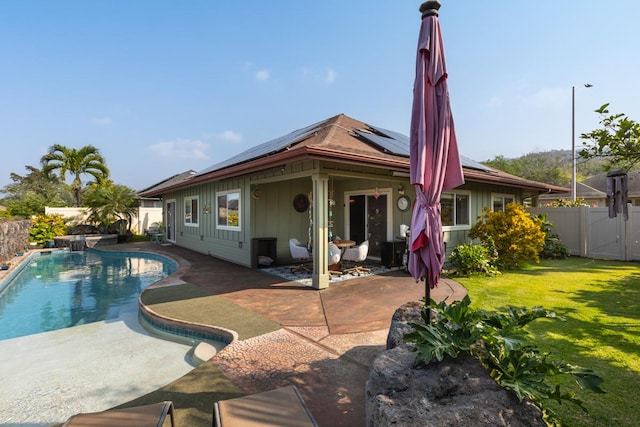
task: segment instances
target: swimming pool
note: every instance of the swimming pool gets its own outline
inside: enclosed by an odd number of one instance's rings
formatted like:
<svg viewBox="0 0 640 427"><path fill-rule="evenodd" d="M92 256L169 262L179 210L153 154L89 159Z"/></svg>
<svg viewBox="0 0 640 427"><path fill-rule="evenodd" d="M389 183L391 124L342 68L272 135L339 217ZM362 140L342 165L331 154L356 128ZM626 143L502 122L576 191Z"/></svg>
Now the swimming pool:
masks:
<svg viewBox="0 0 640 427"><path fill-rule="evenodd" d="M170 259L150 253L89 250L85 251L65 251L32 253L17 273L5 283L0 284L0 340L18 337L96 322L117 319L123 311L137 310L138 296L147 286L177 271L177 264Z"/></svg>

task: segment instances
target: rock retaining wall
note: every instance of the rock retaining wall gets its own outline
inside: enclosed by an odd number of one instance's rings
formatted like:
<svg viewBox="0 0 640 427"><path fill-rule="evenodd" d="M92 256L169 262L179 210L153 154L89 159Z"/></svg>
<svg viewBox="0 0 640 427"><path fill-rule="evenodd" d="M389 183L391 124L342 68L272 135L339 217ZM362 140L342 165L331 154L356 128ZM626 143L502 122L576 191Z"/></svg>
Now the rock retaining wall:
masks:
<svg viewBox="0 0 640 427"><path fill-rule="evenodd" d="M29 233L32 223L30 220L21 220L17 221L0 222L0 262L5 262L10 260L19 253L24 253L29 247Z"/></svg>
<svg viewBox="0 0 640 427"><path fill-rule="evenodd" d="M387 341L387 349L375 359L366 386L366 421L368 427L382 426L411 427L417 426L460 427L494 426L527 427L545 426L539 409L529 402L520 403L513 393L507 391L497 384L475 358L468 356L455 359L447 358L440 362L435 361L426 365L414 366L415 353L410 345L403 341L404 334L412 330L408 323L423 323L420 314L423 304L415 302L405 304L396 311L393 317Z"/></svg>

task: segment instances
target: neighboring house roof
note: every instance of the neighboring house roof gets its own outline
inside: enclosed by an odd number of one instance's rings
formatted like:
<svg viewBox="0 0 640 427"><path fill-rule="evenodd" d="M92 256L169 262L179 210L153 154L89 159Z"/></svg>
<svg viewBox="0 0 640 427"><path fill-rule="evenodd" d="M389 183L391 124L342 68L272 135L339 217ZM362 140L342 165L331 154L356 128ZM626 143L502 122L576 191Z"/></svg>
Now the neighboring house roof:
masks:
<svg viewBox="0 0 640 427"><path fill-rule="evenodd" d="M195 175L197 171L189 170L184 172L174 175L164 180L154 184L146 188L139 191L138 195L143 198L151 195L158 194L162 193L157 191L176 185L189 179Z"/></svg>
<svg viewBox="0 0 640 427"><path fill-rule="evenodd" d="M628 197L640 197L640 173L636 172L627 172L627 181ZM591 187L604 193L606 198L607 184L607 173L602 173L604 174L594 176L588 179L583 181L582 183ZM580 194L577 192L578 196Z"/></svg>
<svg viewBox="0 0 640 427"><path fill-rule="evenodd" d="M409 138L399 133L366 124L343 114L338 115L297 130L288 134L256 146L201 171L195 174L187 180L160 187L151 187L139 193L143 196L160 195L164 191L177 189L208 181L226 179L271 168L277 165L308 159L312 159L348 163L385 169L409 174ZM565 192L565 188L528 180L514 176L463 157L462 161L463 171L466 180L492 183L520 188L533 194L548 192Z"/></svg>
<svg viewBox="0 0 640 427"><path fill-rule="evenodd" d="M590 200L597 199L607 199L607 174L603 173L592 177L581 182L576 183L576 197L580 199ZM640 198L640 173L636 172L629 172L627 175L628 179L627 184L629 198ZM561 198L571 198L572 196L571 192L566 192L552 195L540 196L540 200L555 200Z"/></svg>

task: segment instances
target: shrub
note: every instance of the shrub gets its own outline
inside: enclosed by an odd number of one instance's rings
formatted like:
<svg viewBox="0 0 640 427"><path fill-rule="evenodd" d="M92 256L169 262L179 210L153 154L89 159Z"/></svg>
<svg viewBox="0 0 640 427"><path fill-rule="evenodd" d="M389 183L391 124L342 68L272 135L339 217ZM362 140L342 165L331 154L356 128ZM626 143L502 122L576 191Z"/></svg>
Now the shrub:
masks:
<svg viewBox="0 0 640 427"><path fill-rule="evenodd" d="M536 217L526 213L523 207L514 203L508 203L504 212L494 212L484 207L484 212L479 221L470 229L469 236L474 239L478 239L483 243L495 248L497 252L496 266L501 270L517 268L523 261L530 261L539 262L539 255L544 245L545 233L541 230L540 220Z"/></svg>
<svg viewBox="0 0 640 427"><path fill-rule="evenodd" d="M470 275L476 273L491 275L499 273L497 269L493 264L493 254L487 246L479 245L463 244L457 246L452 252L449 259L456 269L457 273L461 275Z"/></svg>
<svg viewBox="0 0 640 427"><path fill-rule="evenodd" d="M552 400L559 402L573 402L586 412L585 405L570 392L561 392L560 381L555 381L558 376L572 376L582 389L604 394L600 386L603 380L591 370L559 361L551 361L548 354L541 354L535 346L525 342L526 332L522 329L531 321L541 318L555 318L556 314L537 306L531 309L507 307L505 312L493 312L471 309L470 299L467 295L463 300L447 304L443 301L437 304L432 299L422 313L424 324L410 323L414 331L405 335L405 341L415 343L414 349L417 353L415 363L430 363L434 358L441 362L446 355L454 358L462 354L476 357L494 380L506 389L514 392L520 401L527 398L540 407L547 425L560 425L553 412L547 407L546 402Z"/></svg>
<svg viewBox="0 0 640 427"><path fill-rule="evenodd" d="M43 244L50 241L55 237L67 234L66 233L66 228L64 220L62 216L57 214L50 215L41 215L37 216L32 219L33 224L30 230L30 241L39 244Z"/></svg>
<svg viewBox="0 0 640 427"><path fill-rule="evenodd" d="M576 199L575 201L570 199L560 198L556 200L555 200L548 204L547 205L547 206L554 207L572 207L589 206L589 205L584 199L580 198Z"/></svg>
<svg viewBox="0 0 640 427"><path fill-rule="evenodd" d="M568 247L560 242L559 235L553 232L553 225L547 218L546 214L540 214L536 217L540 220L541 229L545 234L544 245L539 257L547 259L555 258L564 259L569 257L570 253Z"/></svg>

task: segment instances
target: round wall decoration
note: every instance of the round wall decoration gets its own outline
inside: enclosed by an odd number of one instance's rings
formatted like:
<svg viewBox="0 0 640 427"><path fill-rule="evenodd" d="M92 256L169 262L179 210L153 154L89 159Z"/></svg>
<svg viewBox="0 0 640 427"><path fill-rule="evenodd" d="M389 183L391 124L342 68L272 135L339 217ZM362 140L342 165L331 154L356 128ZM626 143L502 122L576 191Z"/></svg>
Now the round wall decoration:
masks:
<svg viewBox="0 0 640 427"><path fill-rule="evenodd" d="M411 200L408 196L404 195L401 195L397 200L397 207L401 212L405 212L408 211L411 206Z"/></svg>
<svg viewBox="0 0 640 427"><path fill-rule="evenodd" d="M301 213L306 211L309 207L310 202L309 201L308 197L304 194L300 194L296 195L293 200L293 206L296 211Z"/></svg>

